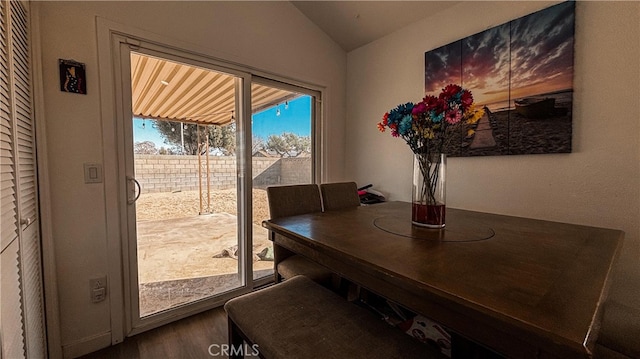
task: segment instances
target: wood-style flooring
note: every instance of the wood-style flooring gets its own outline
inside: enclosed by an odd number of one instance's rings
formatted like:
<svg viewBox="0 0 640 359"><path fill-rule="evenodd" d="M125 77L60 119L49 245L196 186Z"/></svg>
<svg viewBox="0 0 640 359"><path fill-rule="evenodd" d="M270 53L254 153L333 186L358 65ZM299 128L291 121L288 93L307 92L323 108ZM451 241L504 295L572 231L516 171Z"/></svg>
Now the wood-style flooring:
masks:
<svg viewBox="0 0 640 359"><path fill-rule="evenodd" d="M219 307L137 335L127 338L121 343L81 357L81 359L142 359L177 358L181 359L200 358L228 358L219 346L227 344L228 333L226 313L223 308Z"/></svg>

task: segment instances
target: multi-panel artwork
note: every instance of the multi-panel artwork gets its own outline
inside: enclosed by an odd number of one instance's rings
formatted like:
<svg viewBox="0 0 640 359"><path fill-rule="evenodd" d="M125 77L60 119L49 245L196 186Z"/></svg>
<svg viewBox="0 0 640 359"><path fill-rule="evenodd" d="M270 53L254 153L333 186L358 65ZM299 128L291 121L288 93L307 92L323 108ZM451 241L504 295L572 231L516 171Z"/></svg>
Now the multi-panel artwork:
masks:
<svg viewBox="0 0 640 359"><path fill-rule="evenodd" d="M475 126L475 131L460 133L459 138L451 142L446 151L449 156L472 156L551 153L571 153L575 3L571 1L559 4L457 41L425 53L425 95L437 95L448 83L460 84L471 91L477 104L484 107L486 113Z"/></svg>

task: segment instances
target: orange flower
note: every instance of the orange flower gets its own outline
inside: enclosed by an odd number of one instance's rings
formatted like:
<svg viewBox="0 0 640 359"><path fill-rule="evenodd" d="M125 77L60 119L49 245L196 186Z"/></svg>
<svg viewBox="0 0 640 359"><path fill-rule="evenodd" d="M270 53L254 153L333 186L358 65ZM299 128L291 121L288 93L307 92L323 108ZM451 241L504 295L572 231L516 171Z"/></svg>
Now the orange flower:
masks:
<svg viewBox="0 0 640 359"><path fill-rule="evenodd" d="M385 113L381 122L377 124L377 126L380 132L385 132L385 128L388 124L388 122L389 112Z"/></svg>

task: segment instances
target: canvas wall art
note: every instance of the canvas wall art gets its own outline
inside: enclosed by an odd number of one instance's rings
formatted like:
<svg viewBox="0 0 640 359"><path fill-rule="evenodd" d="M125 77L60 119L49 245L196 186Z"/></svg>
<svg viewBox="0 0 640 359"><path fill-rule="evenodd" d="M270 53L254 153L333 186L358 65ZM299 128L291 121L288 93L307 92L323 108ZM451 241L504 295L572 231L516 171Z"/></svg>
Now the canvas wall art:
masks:
<svg viewBox="0 0 640 359"><path fill-rule="evenodd" d="M575 2L565 2L468 37L425 53L425 95L436 95L449 83L460 84L471 91L477 104L484 107L486 113L471 133L460 133L459 140L452 142L446 150L449 156L514 155L520 154L571 153L573 85Z"/></svg>

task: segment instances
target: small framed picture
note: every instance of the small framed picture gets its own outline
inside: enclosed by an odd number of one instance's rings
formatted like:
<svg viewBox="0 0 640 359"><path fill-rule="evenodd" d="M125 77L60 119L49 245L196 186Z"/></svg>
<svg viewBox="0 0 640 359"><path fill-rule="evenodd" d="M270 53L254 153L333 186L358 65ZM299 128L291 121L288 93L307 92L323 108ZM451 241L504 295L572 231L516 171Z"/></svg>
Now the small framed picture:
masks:
<svg viewBox="0 0 640 359"><path fill-rule="evenodd" d="M64 92L68 92L82 94L86 94L86 83L85 64L70 60L59 59L60 85L60 90Z"/></svg>

